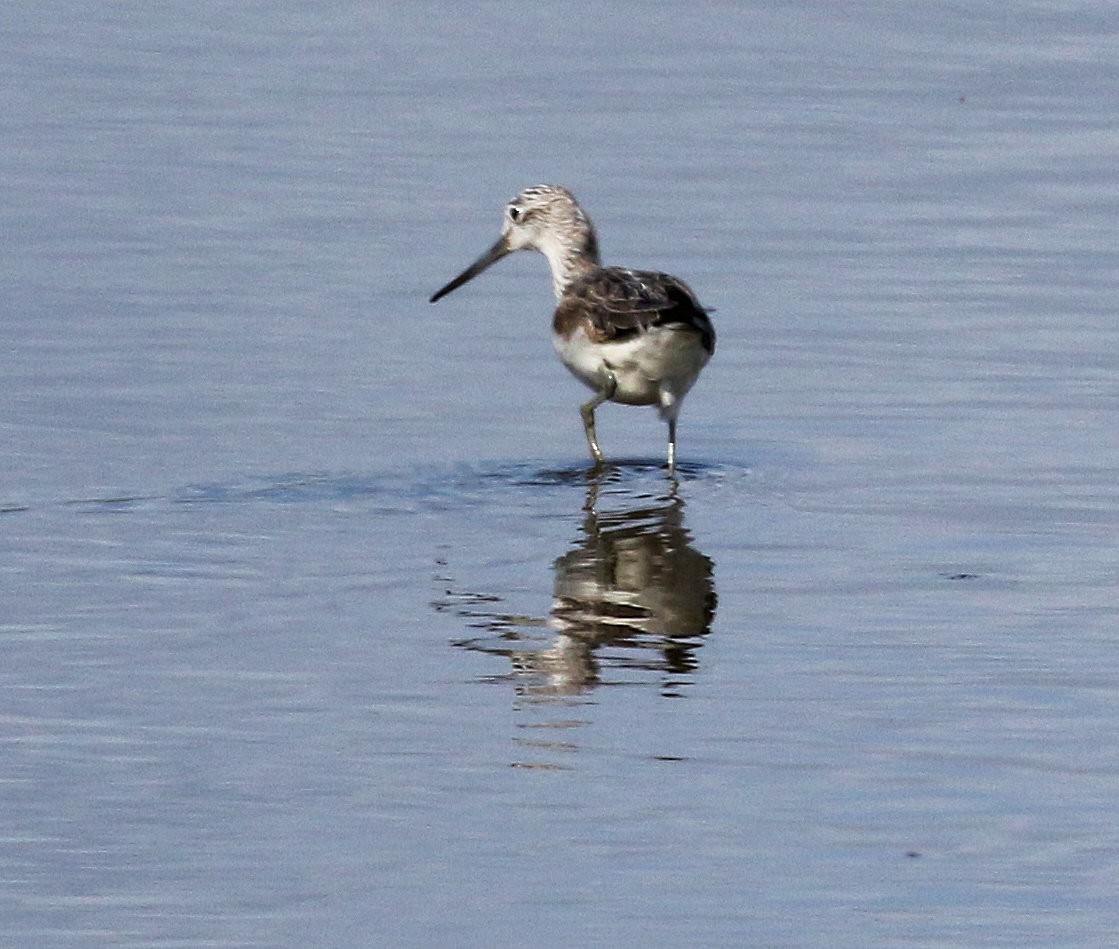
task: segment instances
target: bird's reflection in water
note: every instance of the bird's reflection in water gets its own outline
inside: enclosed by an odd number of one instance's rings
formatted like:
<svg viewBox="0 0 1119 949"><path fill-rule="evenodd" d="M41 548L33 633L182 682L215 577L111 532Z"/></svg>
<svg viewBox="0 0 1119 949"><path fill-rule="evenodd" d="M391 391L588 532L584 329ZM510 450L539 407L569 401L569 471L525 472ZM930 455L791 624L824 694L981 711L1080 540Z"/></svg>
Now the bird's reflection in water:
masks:
<svg viewBox="0 0 1119 949"><path fill-rule="evenodd" d="M554 562L554 595L549 617L537 619L498 611L503 598L478 594L466 595L448 589L435 608L465 617L490 635L458 642L460 646L506 657L513 666L509 675L520 697L542 699L583 694L601 683L644 681L654 672L664 695L678 695L697 667L696 651L710 628L716 604L712 561L694 547L684 525L684 505L673 484L662 498L618 490L608 471L591 479L576 543Z"/></svg>

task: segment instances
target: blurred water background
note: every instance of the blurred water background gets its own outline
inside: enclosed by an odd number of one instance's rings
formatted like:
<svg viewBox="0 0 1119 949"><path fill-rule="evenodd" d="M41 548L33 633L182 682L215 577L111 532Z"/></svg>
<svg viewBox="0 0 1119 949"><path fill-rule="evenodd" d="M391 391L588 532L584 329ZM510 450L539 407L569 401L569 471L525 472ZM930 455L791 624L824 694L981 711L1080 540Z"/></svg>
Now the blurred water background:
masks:
<svg viewBox="0 0 1119 949"><path fill-rule="evenodd" d="M1119 922L1119 432L1118 230L1119 12L1110 2L575 4L65 2L2 9L0 196L4 345L0 353L0 943L15 947L560 946L971 947L1113 946ZM552 298L543 259L519 254L433 308L425 298L496 238L504 201L540 181L570 186L598 224L606 262L675 272L714 310L720 348L681 414L679 485L663 475L664 428L652 411L605 406L598 433L616 467L590 474L576 406L587 395L554 359L548 336Z"/></svg>

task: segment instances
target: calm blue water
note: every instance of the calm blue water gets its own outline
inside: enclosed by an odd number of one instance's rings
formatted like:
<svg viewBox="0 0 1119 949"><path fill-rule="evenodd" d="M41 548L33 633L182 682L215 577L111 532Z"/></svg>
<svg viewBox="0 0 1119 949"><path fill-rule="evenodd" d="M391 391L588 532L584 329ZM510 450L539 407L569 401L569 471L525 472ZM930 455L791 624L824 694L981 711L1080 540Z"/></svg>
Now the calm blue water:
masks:
<svg viewBox="0 0 1119 949"><path fill-rule="evenodd" d="M985 947L1112 946L1119 923L1119 355L1116 151L1119 146L1119 15L1110 4L617 4L590 17L581 5L438 5L59 2L0 11L0 221L4 242L0 486L0 943L16 947L558 946ZM720 348L681 414L679 485L663 476L664 429L651 411L605 406L599 439L618 466L591 477L576 406L585 396L550 351L550 286L542 258L514 257L432 308L425 299L495 239L504 200L542 180L569 185L598 223L606 261L678 273L714 308Z"/></svg>

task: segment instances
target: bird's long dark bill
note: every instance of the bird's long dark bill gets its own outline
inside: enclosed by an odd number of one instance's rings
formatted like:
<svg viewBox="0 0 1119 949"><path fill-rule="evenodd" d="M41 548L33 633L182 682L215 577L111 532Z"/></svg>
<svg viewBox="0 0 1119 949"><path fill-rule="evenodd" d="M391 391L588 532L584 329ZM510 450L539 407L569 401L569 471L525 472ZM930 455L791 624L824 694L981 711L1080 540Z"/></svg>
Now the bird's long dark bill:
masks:
<svg viewBox="0 0 1119 949"><path fill-rule="evenodd" d="M473 278L510 252L503 236L486 252L460 274L432 295L429 302L434 303Z"/></svg>

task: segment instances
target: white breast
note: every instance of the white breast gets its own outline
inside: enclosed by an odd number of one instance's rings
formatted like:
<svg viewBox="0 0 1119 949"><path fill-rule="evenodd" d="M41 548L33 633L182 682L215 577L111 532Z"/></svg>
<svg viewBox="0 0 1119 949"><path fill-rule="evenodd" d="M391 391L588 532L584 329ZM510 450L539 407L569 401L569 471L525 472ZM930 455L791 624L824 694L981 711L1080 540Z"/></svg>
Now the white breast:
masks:
<svg viewBox="0 0 1119 949"><path fill-rule="evenodd" d="M593 390L601 391L610 373L616 378L617 388L611 401L634 405L657 405L667 411L688 392L709 357L696 333L671 326L658 326L619 342L597 343L589 339L581 327L569 337L553 335L553 344L560 359L571 372Z"/></svg>

